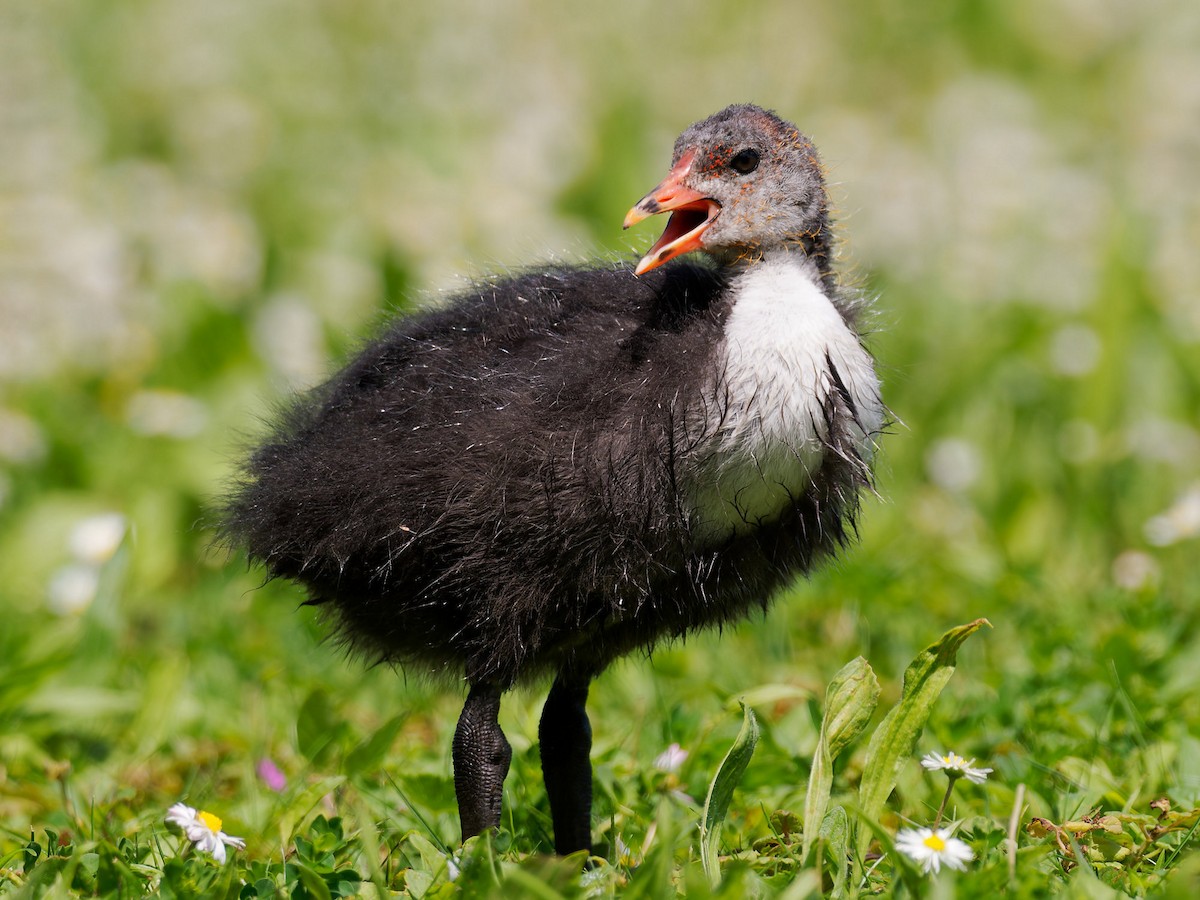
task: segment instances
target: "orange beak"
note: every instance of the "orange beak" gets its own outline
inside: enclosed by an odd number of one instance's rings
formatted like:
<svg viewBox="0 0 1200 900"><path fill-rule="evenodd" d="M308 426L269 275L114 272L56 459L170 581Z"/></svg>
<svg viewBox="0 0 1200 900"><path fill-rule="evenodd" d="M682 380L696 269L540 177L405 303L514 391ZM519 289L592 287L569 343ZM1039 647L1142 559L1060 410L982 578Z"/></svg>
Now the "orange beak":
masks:
<svg viewBox="0 0 1200 900"><path fill-rule="evenodd" d="M627 228L653 215L668 212L672 214L662 235L639 262L635 270L635 275L641 275L677 256L701 248L701 236L720 212L720 204L684 184L695 155L695 150L689 150L677 162L663 181L635 205L626 216L622 227Z"/></svg>

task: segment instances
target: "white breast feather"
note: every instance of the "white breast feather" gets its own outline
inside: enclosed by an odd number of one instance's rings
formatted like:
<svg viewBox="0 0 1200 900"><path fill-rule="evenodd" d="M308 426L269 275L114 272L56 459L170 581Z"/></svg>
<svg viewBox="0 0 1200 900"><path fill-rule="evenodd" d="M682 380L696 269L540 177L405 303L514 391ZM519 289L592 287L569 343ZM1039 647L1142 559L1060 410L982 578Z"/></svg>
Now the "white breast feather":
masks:
<svg viewBox="0 0 1200 900"><path fill-rule="evenodd" d="M787 256L754 264L734 283L735 301L727 321L723 346L718 349L719 374L711 395L719 399L709 410L704 451L690 491L701 534L717 538L771 521L806 490L826 448L825 401L835 388L826 357L831 360L856 407L858 422L850 424L864 460L869 460L884 416L878 381L870 358L821 287L811 263Z"/></svg>

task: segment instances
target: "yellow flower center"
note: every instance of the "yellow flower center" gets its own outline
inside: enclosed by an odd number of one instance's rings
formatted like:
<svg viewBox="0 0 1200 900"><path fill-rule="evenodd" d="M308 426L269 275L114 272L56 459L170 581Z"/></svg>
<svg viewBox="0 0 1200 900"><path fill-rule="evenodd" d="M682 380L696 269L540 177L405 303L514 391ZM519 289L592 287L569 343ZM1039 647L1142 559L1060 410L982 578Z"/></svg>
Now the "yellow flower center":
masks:
<svg viewBox="0 0 1200 900"><path fill-rule="evenodd" d="M946 844L944 840L936 834L932 834L923 841L925 846L934 851L939 853L945 850Z"/></svg>
<svg viewBox="0 0 1200 900"><path fill-rule="evenodd" d="M199 820L215 834L221 831L222 827L222 820L218 817L205 811L199 811L198 816Z"/></svg>

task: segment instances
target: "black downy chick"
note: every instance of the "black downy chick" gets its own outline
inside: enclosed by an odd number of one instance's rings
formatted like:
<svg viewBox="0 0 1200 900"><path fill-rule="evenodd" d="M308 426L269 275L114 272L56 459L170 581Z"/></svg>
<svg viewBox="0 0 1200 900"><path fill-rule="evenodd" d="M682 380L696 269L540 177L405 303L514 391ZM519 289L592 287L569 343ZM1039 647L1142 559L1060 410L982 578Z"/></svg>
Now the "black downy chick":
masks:
<svg viewBox="0 0 1200 900"><path fill-rule="evenodd" d="M863 301L840 291L834 275L827 195L815 148L793 125L754 105L734 105L684 130L676 143L669 175L628 213L626 227L654 214L671 214L665 231L639 264L545 270L482 284L444 307L400 319L328 383L298 400L272 436L254 453L225 511L225 536L275 576L294 580L327 609L347 643L364 654L421 673L465 680L470 689L453 742L454 777L464 839L498 824L511 751L497 721L501 695L519 682L554 676L538 733L558 853L590 848L591 732L585 708L590 681L616 657L763 609L774 591L846 543L885 415L876 375L858 334ZM671 260L697 249L708 254L708 264Z"/></svg>

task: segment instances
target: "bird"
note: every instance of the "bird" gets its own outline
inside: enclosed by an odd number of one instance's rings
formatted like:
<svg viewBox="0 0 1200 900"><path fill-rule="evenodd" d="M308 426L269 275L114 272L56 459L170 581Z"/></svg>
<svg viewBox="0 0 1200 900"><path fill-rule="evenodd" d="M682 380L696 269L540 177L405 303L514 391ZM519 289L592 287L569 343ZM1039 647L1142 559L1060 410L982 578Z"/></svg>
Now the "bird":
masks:
<svg viewBox="0 0 1200 900"><path fill-rule="evenodd" d="M441 306L396 318L323 385L294 399L247 458L222 507L222 534L269 574L301 585L351 650L404 671L460 684L467 694L452 740L453 777L463 840L498 826L511 748L497 721L503 694L516 685L551 681L537 732L557 854L591 851L592 735L586 704L592 681L615 659L765 610L777 590L840 550L854 537L861 496L873 489L872 463L887 417L873 358L863 342L872 301L839 279L825 171L811 140L771 110L737 103L687 127L676 140L667 176L628 211L623 227L666 214L666 229L640 260L608 260L580 267L549 265L482 280Z"/></svg>

